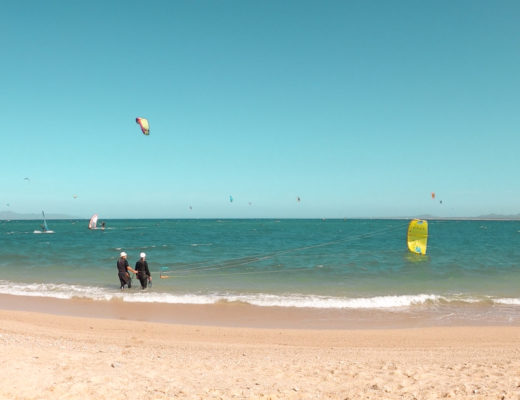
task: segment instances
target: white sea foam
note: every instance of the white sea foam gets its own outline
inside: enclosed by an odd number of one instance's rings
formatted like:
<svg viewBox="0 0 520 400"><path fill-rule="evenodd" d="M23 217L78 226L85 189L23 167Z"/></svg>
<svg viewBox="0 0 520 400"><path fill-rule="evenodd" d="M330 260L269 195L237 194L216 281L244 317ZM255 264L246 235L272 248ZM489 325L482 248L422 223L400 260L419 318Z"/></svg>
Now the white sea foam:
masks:
<svg viewBox="0 0 520 400"><path fill-rule="evenodd" d="M413 305L422 304L428 301L435 301L439 299L439 296L426 294L414 295L390 296L381 296L357 298L350 298L304 295L293 294L285 295L259 294L261 295L231 295L227 296L226 300L231 301L240 301L259 306L266 306L310 308L341 309L368 309L391 308L407 307Z"/></svg>
<svg viewBox="0 0 520 400"><path fill-rule="evenodd" d="M498 298L500 299L496 299L493 301L499 304L510 305L520 305L520 298Z"/></svg>
<svg viewBox="0 0 520 400"><path fill-rule="evenodd" d="M64 284L42 283L16 283L4 281L0 281L0 293L13 295L39 297L49 297L62 299L81 298L88 298L96 300L109 300L113 297L102 288L98 287L76 285Z"/></svg>
<svg viewBox="0 0 520 400"><path fill-rule="evenodd" d="M219 302L241 302L264 307L285 307L308 308L338 309L347 308L354 309L387 308L407 307L416 304L422 304L428 301L436 301L440 296L430 295L390 296L384 296L368 298L346 298L292 294L284 295L262 294L228 294L194 295L190 294L180 295L174 295L166 293L152 293L146 292L133 295L125 295L122 300L132 302L151 302L170 303L193 304L211 304Z"/></svg>
<svg viewBox="0 0 520 400"><path fill-rule="evenodd" d="M218 296L212 295L181 294L177 295L167 293L149 292L139 292L133 293L127 292L122 297L123 301L128 302L153 303L182 304L213 304L219 301Z"/></svg>
<svg viewBox="0 0 520 400"><path fill-rule="evenodd" d="M332 309L399 309L423 305L430 305L437 306L441 304L457 303L461 304L465 303L488 302L506 305L520 306L520 298L476 298L459 294L455 295L444 296L433 294L396 295L365 297L342 297L296 294L274 294L258 293L252 294L222 293L190 294L158 292L151 290L142 291L138 289L134 289L121 291L116 288L112 288L66 284L42 283L19 283L4 281L0 281L0 294L6 294L23 296L44 297L63 299L82 298L100 301L106 301L117 299L127 302L181 304L213 304L221 302L240 302L263 307L286 307Z"/></svg>

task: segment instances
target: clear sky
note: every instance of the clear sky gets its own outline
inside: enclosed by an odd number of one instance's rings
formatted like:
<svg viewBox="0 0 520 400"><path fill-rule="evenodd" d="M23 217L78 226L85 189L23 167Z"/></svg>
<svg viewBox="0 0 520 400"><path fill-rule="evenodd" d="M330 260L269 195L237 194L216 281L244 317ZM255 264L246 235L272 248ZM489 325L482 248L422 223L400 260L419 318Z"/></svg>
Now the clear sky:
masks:
<svg viewBox="0 0 520 400"><path fill-rule="evenodd" d="M123 1L36 1L3 2L1 6L0 42L2 51L0 105L2 149L0 181L0 211L62 213L85 218L96 212L101 218L150 217L369 217L432 214L443 216L474 216L490 213L520 213L520 1L251 1L247 0ZM139 116L150 119L150 136L142 135L134 119Z"/></svg>

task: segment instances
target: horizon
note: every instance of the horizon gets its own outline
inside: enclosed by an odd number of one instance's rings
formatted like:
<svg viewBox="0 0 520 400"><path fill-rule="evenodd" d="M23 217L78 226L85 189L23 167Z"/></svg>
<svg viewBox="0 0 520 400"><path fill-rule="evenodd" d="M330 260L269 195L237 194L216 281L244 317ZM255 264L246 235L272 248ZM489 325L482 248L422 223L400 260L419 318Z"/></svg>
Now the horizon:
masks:
<svg viewBox="0 0 520 400"><path fill-rule="evenodd" d="M110 217L103 218L99 218L99 221L123 220L346 220L400 220L423 219L431 221L440 220L459 220L502 221L513 221L520 220L520 213L508 215L496 214L491 213L477 216L460 216L446 217L431 215L403 216L386 216L338 217L118 217L114 218ZM40 221L42 217L37 214L23 214L12 212L0 212L0 221ZM51 213L46 215L46 220L84 220L88 221L91 217L80 217ZM12 218L7 218L8 214Z"/></svg>

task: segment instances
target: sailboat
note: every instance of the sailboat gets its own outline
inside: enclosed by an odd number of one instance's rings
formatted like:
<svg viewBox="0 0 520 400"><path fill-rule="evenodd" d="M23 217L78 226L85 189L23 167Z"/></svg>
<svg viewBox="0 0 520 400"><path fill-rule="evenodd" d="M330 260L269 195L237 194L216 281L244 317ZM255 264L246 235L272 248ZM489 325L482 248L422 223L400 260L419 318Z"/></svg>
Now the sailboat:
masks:
<svg viewBox="0 0 520 400"><path fill-rule="evenodd" d="M88 228L92 230L95 229L97 229L97 225L98 215L96 214L94 214L91 218L89 222Z"/></svg>
<svg viewBox="0 0 520 400"><path fill-rule="evenodd" d="M42 211L42 218L43 222L41 226L42 229L40 230L34 230L34 233L48 233L46 234L54 233L54 231L48 229L48 227L45 216L43 209Z"/></svg>
<svg viewBox="0 0 520 400"><path fill-rule="evenodd" d="M96 230L100 229L101 230L105 230L105 222L101 222L101 227L97 227L98 217L97 213L96 215L95 213L91 218L89 222L88 228L91 230Z"/></svg>

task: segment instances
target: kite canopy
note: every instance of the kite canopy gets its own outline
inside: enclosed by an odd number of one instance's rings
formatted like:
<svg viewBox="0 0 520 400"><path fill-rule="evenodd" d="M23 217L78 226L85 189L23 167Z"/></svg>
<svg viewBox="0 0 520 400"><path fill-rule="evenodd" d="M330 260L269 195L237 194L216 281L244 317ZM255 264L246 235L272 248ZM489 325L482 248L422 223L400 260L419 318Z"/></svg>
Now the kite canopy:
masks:
<svg viewBox="0 0 520 400"><path fill-rule="evenodd" d="M145 135L149 135L149 124L147 119L138 117L137 119L136 117L136 123L139 124L143 134Z"/></svg>
<svg viewBox="0 0 520 400"><path fill-rule="evenodd" d="M408 249L413 253L425 255L426 254L428 234L428 222L425 220L421 220L415 219L410 222L408 229L408 233L407 238Z"/></svg>

